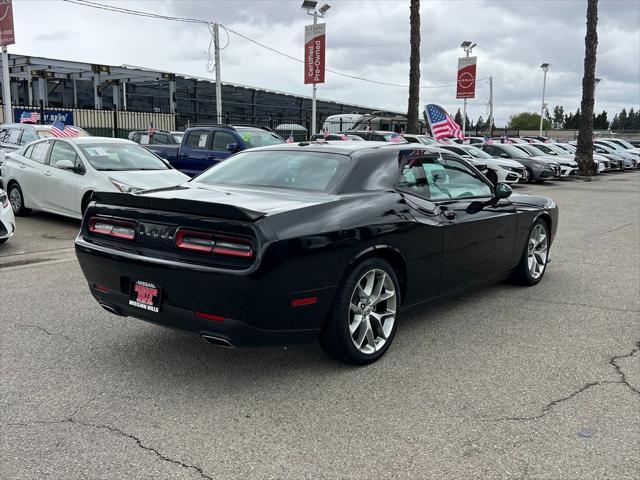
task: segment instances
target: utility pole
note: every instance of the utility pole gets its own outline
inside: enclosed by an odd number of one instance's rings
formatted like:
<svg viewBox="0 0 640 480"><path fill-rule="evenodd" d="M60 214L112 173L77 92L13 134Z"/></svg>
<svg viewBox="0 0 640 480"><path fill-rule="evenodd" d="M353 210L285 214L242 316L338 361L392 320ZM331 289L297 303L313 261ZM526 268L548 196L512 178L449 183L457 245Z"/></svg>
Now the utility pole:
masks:
<svg viewBox="0 0 640 480"><path fill-rule="evenodd" d="M2 45L2 78L3 92L4 114L4 123L10 123L14 121L13 119L11 101L10 77L9 68L9 58L7 49L7 45Z"/></svg>
<svg viewBox="0 0 640 480"><path fill-rule="evenodd" d="M493 92L493 80L491 75L489 78L489 135L492 136L493 134L492 128L493 126L494 105Z"/></svg>
<svg viewBox="0 0 640 480"><path fill-rule="evenodd" d="M219 25L218 23L214 23L213 27L214 33L214 63L216 86L216 115L217 123L222 123L222 100L221 85L220 62Z"/></svg>
<svg viewBox="0 0 640 480"><path fill-rule="evenodd" d="M545 104L546 82L547 73L551 65L547 63L543 63L540 67L544 73L543 80L542 101L541 106L540 119L539 136L542 136L543 126L543 116Z"/></svg>

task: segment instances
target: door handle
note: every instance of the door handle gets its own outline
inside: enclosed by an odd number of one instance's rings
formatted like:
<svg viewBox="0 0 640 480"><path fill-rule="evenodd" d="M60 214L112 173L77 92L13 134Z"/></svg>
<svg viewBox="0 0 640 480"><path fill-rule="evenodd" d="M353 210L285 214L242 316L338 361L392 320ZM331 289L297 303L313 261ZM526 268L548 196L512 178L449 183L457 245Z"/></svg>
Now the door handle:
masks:
<svg viewBox="0 0 640 480"><path fill-rule="evenodd" d="M49 171L45 171L44 170L43 175L47 176L51 176L51 172Z"/></svg>

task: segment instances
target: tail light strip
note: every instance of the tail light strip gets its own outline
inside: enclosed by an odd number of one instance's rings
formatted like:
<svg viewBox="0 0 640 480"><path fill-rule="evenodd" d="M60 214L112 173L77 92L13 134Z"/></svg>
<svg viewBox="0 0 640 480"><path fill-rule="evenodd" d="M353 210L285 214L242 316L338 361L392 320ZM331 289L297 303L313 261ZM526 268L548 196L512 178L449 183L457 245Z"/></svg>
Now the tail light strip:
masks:
<svg viewBox="0 0 640 480"><path fill-rule="evenodd" d="M179 229L176 234L176 247L180 249L208 253L245 258L251 258L254 254L253 248L251 242L247 239L191 230Z"/></svg>
<svg viewBox="0 0 640 480"><path fill-rule="evenodd" d="M90 232L122 239L131 240L135 239L135 223L131 222L107 218L92 217L89 222L89 230Z"/></svg>

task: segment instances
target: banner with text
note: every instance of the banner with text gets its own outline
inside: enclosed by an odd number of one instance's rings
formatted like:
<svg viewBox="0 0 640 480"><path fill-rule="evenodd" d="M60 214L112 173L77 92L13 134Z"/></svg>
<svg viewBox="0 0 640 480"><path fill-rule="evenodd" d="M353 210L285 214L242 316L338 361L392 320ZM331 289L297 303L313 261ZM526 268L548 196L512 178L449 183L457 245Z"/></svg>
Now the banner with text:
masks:
<svg viewBox="0 0 640 480"><path fill-rule="evenodd" d="M10 45L15 43L14 27L12 5L12 0L0 0L0 45L5 46Z"/></svg>
<svg viewBox="0 0 640 480"><path fill-rule="evenodd" d="M305 25L305 65L304 84L310 84L325 83L325 48L326 24Z"/></svg>
<svg viewBox="0 0 640 480"><path fill-rule="evenodd" d="M476 63L477 57L461 57L458 60L457 85L456 94L456 99L475 98L476 70Z"/></svg>

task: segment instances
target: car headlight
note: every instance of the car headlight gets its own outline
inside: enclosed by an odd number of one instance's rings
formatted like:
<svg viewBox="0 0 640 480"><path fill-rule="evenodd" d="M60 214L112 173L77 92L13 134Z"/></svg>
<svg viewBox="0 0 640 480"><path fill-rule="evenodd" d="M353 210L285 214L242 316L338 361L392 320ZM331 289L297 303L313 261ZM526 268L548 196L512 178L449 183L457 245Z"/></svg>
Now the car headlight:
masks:
<svg viewBox="0 0 640 480"><path fill-rule="evenodd" d="M139 192L143 190L142 188L132 186L122 182L117 181L111 178L109 178L110 182L121 192L126 193L135 193Z"/></svg>
<svg viewBox="0 0 640 480"><path fill-rule="evenodd" d="M3 192L0 192L0 206L1 204L2 208L6 208L9 204L7 194Z"/></svg>

